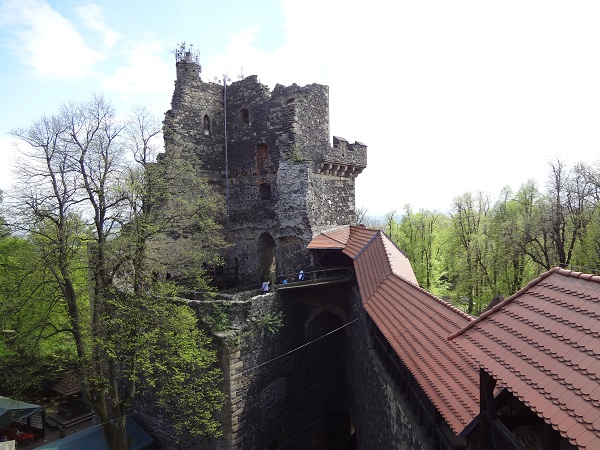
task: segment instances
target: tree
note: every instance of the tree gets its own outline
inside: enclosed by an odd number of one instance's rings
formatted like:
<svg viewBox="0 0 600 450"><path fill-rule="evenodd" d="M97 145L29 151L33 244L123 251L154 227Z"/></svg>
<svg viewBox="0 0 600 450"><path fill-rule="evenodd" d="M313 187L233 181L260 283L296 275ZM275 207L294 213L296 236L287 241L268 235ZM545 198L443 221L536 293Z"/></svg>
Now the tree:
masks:
<svg viewBox="0 0 600 450"><path fill-rule="evenodd" d="M177 285L160 277L164 266L151 250L167 240L164 233L178 229L196 245L188 245L191 254L214 258L220 242L216 214L219 208L205 183L185 183L185 195L174 195L160 180L171 168L152 163L152 141L161 131L145 110L139 109L129 121L118 120L112 106L96 95L89 102L63 105L58 115L42 118L26 129L15 130L13 134L28 145L18 171L21 183L14 196L15 222L29 237L62 297L69 322L66 330L74 341L85 398L100 419L110 449L128 449L125 417L140 389L152 389L159 401L167 410L187 413L191 432L218 435L218 425L212 414L222 406L223 397L217 387L220 375L214 365L217 356L208 347L208 338L197 328L194 314L185 303L165 300L165 294L177 294ZM137 168L124 158L127 149L131 149ZM75 281L87 275L88 282L82 290ZM78 256L86 254L84 264ZM188 260L188 268L195 266Z"/></svg>
<svg viewBox="0 0 600 450"><path fill-rule="evenodd" d="M19 398L33 398L42 397L45 387L58 383L60 374L70 366L74 349L71 341L62 339L61 330L68 328L68 318L64 311L62 297L53 284L47 282L47 274L43 266L39 264L35 247L26 239L16 236L0 237L0 329L4 331L0 344L0 356L3 362L0 366L0 395Z"/></svg>
<svg viewBox="0 0 600 450"><path fill-rule="evenodd" d="M530 181L520 187L519 191L515 194L507 187L503 189L500 198L494 207L491 219L491 225L492 233L497 243L497 250L494 263L497 267L498 277L498 291L506 296L516 292L522 287L524 283L533 277L535 273L532 269L532 260L527 256L523 238L524 224L528 222L533 210L534 201L539 195L534 182Z"/></svg>
<svg viewBox="0 0 600 450"><path fill-rule="evenodd" d="M588 169L582 164L577 165L572 171L568 170L559 159L550 164L550 172L547 185L546 195L531 200L527 200L530 204L523 210L526 214L526 219L523 223L522 238L519 244L524 252L542 269L547 270L555 266L566 267L570 266L577 244L583 242L588 227L596 213L597 208L594 199L595 188L592 179L586 176Z"/></svg>
<svg viewBox="0 0 600 450"><path fill-rule="evenodd" d="M366 222L370 220L367 214L368 212L367 208L361 207L360 208L356 208L355 213L355 218L356 216L355 223L358 225L362 224L366 226Z"/></svg>
<svg viewBox="0 0 600 450"><path fill-rule="evenodd" d="M384 230L393 242L395 239L395 235L394 231L396 231L398 225L395 218L397 211L394 209L385 214L384 219L384 226L385 226Z"/></svg>
<svg viewBox="0 0 600 450"><path fill-rule="evenodd" d="M422 287L438 295L444 293L439 281L441 276L437 265L442 243L442 229L445 225L446 221L442 214L426 210L414 213L410 205L406 205L399 225L397 229L397 243L405 252L411 263L417 279Z"/></svg>
<svg viewBox="0 0 600 450"><path fill-rule="evenodd" d="M455 295L467 299L467 313L472 314L479 314L495 294L489 297L489 291L495 288L495 275L490 265L491 257L495 252L493 240L488 239L489 229L490 200L486 194L479 192L475 196L471 193L466 193L454 199L451 217L453 229L450 261L456 289Z"/></svg>

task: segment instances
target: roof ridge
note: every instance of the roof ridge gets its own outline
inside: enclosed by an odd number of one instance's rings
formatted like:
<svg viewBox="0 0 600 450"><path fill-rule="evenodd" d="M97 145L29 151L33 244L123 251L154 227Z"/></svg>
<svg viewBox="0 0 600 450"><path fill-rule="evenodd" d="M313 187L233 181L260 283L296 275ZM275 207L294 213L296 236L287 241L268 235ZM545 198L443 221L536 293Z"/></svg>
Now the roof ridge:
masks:
<svg viewBox="0 0 600 450"><path fill-rule="evenodd" d="M580 278L589 281L600 282L600 275L596 275L572 270L563 268L557 267L555 271L557 273L564 276L568 276L576 278Z"/></svg>
<svg viewBox="0 0 600 450"><path fill-rule="evenodd" d="M379 230L380 232L387 240L389 242L399 251L408 259L408 255L396 244L383 230Z"/></svg>
<svg viewBox="0 0 600 450"><path fill-rule="evenodd" d="M368 240L362 248L355 256L353 259L356 260L369 246L381 233L381 230L374 230L372 231L376 231L372 237ZM389 258L390 257L386 258L389 265ZM385 278L381 281L385 280Z"/></svg>
<svg viewBox="0 0 600 450"><path fill-rule="evenodd" d="M411 282L405 278L393 272L392 272L387 276L395 276L416 289L425 294L448 309L467 319L471 322L477 319L473 316L468 314L445 300L441 298L436 296L430 292L419 286Z"/></svg>
<svg viewBox="0 0 600 450"><path fill-rule="evenodd" d="M552 274L565 269L560 269L559 267L555 267L537 277L515 293L496 305L492 308L484 312L468 324L462 329L448 336L447 339L451 340L460 335L497 311L502 308L507 304L513 301L517 297Z"/></svg>
<svg viewBox="0 0 600 450"><path fill-rule="evenodd" d="M332 232L346 228L347 228L350 233L350 225L343 225L345 226L341 226L334 228L329 229L325 231L320 232L319 234L323 235L329 238L330 239L340 243L341 245L342 243L344 247L348 244L348 239L345 240L347 241L342 241L331 236L329 233L334 233Z"/></svg>

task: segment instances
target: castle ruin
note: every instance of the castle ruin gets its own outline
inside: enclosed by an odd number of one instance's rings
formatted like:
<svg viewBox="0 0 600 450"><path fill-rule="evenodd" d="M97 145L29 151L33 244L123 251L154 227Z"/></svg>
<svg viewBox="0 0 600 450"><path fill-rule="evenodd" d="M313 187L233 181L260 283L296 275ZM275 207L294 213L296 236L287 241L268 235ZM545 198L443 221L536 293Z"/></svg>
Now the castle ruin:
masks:
<svg viewBox="0 0 600 450"><path fill-rule="evenodd" d="M360 142L350 143L343 138L334 136L330 146L328 87L320 84L284 86L277 84L272 91L260 82L255 74L229 84L203 81L197 56L183 44L176 51L176 79L171 108L166 114L164 122L165 154L184 147L186 152L193 151L202 163L201 172L225 197L227 218L226 229L227 238L233 245L225 254L225 267L219 269L230 284L248 284L291 273L310 264L306 247L314 235L326 229L355 222L355 180L367 164L367 147Z"/></svg>

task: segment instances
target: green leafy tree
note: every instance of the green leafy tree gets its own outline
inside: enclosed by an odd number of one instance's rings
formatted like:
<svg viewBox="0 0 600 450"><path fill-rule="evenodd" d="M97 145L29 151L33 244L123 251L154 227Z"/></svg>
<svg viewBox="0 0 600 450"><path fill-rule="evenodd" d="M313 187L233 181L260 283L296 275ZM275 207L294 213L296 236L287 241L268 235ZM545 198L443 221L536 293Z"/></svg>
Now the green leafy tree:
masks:
<svg viewBox="0 0 600 450"><path fill-rule="evenodd" d="M497 250L494 261L498 275L498 287L497 291L505 297L519 290L527 281L535 276L534 265L526 253L522 240L524 225L530 216L533 206L533 200L538 196L534 181L530 181L522 186L515 195L509 188L503 189L501 196L493 209L491 226L493 230L493 235L497 243Z"/></svg>
<svg viewBox="0 0 600 450"><path fill-rule="evenodd" d="M443 243L442 239L443 233L443 227L447 226L447 219L441 214L426 210L421 210L415 214L410 205L406 205L400 223L397 227L398 237L396 241L406 254L410 261L416 277L422 287L435 294L443 296L446 292L441 281L442 276L439 258Z"/></svg>
<svg viewBox="0 0 600 450"><path fill-rule="evenodd" d="M493 269L489 264L491 256L494 252L494 241L488 238L489 228L490 201L487 195L480 192L475 195L467 193L454 199L452 210L450 215L453 229L452 238L450 245L451 253L449 257L451 273L455 282L455 299L465 299L467 313L472 314L479 314L489 302L489 288L494 285L494 278Z"/></svg>
<svg viewBox="0 0 600 450"><path fill-rule="evenodd" d="M64 340L60 333L68 328L68 319L61 304L62 298L55 288L46 281L47 277L43 267L38 264L38 256L33 245L26 239L15 236L0 237L0 327L2 334L0 341L0 395L18 398L42 398L44 388L57 383L61 372L70 366L74 349L71 340Z"/></svg>
<svg viewBox="0 0 600 450"><path fill-rule="evenodd" d="M168 265L188 274L201 263L198 258L215 259L220 244L217 214L219 206L207 185L197 181L193 164L185 167L192 181L178 185L182 190L166 189L162 181L173 168L151 162L154 150L152 142L161 130L144 110L137 110L128 121L118 120L112 107L101 96L84 103L63 105L58 115L40 118L29 128L17 130L12 133L27 144L19 171L22 182L13 199L16 225L28 235L49 275L47 281L55 286L64 305L69 326L62 331L72 336L86 400L99 417L110 449L128 449L125 417L140 390L152 389L159 403L169 412L187 415L178 423L193 433L218 434L218 425L213 415L222 406L223 398L217 386L220 375L214 365L217 356L208 346L208 338L197 328L194 313L184 304L165 300L165 295L177 294L178 287L163 276ZM158 255L175 242L174 231L188 242L180 260L164 262ZM134 168L124 157L129 149L136 163ZM75 280L81 279L83 273L88 277L83 290Z"/></svg>
<svg viewBox="0 0 600 450"><path fill-rule="evenodd" d="M585 176L586 167L580 164L572 170L568 170L560 160L551 163L547 186L546 195L540 195L531 189L527 192L523 192L519 200L523 208L524 218L522 223L521 238L517 244L541 270L548 270L554 266L567 267L571 265L577 245L584 242L588 227L596 213L597 207L593 200L594 186L590 179ZM580 250L582 257L584 252Z"/></svg>

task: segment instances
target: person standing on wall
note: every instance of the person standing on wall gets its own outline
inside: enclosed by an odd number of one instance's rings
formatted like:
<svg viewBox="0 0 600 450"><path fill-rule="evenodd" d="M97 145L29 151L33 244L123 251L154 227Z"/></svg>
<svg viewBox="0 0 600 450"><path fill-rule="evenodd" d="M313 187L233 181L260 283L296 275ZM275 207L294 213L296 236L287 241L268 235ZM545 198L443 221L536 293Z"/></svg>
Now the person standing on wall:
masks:
<svg viewBox="0 0 600 450"><path fill-rule="evenodd" d="M269 289L269 281L265 278L262 284L262 294L264 295L268 293Z"/></svg>

